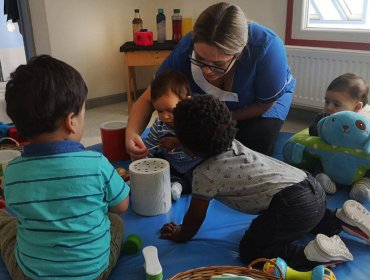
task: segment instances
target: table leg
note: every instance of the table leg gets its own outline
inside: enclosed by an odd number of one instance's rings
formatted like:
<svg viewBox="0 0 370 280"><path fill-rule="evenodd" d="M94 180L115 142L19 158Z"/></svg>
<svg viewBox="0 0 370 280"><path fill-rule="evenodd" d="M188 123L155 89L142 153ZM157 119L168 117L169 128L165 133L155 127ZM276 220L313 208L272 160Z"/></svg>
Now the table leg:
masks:
<svg viewBox="0 0 370 280"><path fill-rule="evenodd" d="M150 50L146 51L132 51L124 53L124 61L125 79L125 83L127 91L128 111L130 112L132 106L138 96L137 89L137 84L135 67L140 66L159 66L170 53L170 50Z"/></svg>
<svg viewBox="0 0 370 280"><path fill-rule="evenodd" d="M127 56L125 54L125 81L127 94L128 112L129 113L131 109L132 105L136 98L137 88L136 79L136 75L135 66L127 66L129 65Z"/></svg>
<svg viewBox="0 0 370 280"><path fill-rule="evenodd" d="M129 78L128 83L128 110L130 111L132 105L135 100L136 100L137 96L137 91L136 74L135 67L133 66L129 66L131 67L128 67Z"/></svg>

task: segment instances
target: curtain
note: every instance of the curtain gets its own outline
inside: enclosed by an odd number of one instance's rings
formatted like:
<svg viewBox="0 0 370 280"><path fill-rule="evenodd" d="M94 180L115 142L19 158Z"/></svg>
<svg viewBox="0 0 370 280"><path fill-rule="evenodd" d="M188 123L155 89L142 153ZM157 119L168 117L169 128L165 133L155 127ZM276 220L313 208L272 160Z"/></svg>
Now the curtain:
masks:
<svg viewBox="0 0 370 280"><path fill-rule="evenodd" d="M17 0L4 0L4 15L7 15L7 21L12 20L13 24L14 23L19 21L19 16Z"/></svg>

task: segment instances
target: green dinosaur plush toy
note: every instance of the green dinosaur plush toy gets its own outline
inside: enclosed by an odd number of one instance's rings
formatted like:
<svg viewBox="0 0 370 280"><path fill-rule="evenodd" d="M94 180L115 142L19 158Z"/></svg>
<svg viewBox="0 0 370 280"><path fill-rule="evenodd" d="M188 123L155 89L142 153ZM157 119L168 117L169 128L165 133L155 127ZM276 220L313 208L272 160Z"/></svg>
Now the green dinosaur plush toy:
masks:
<svg viewBox="0 0 370 280"><path fill-rule="evenodd" d="M361 115L351 111L343 111L331 115L320 120L318 124L318 132L319 136L309 136L308 128L292 136L283 147L283 155L286 162L309 171L314 169L316 163L320 161L326 175L334 182L339 184L351 186L350 196L357 201L364 203L370 201L370 180L366 174L370 169L370 123L366 118Z"/></svg>

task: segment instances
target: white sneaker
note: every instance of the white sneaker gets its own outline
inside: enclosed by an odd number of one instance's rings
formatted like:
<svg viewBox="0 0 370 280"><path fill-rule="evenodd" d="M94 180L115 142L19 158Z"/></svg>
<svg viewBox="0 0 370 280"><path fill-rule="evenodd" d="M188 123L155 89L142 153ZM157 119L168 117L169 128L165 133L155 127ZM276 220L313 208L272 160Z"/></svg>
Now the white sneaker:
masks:
<svg viewBox="0 0 370 280"><path fill-rule="evenodd" d="M171 182L171 196L174 201L178 200L180 198L182 191L182 187L181 183L177 182L173 182L172 184Z"/></svg>
<svg viewBox="0 0 370 280"><path fill-rule="evenodd" d="M335 235L331 237L327 237L326 235L322 234L318 234L315 239L309 242L309 244L305 247L304 252L308 260L317 262L326 263L336 263L349 261L353 261L353 256L338 235Z"/></svg>
<svg viewBox="0 0 370 280"><path fill-rule="evenodd" d="M336 213L337 217L347 225L342 225L343 229L347 232L360 238L365 239L370 244L370 214L368 210L362 205L358 202L354 200L348 200L343 204L343 208L338 210Z"/></svg>
<svg viewBox="0 0 370 280"><path fill-rule="evenodd" d="M326 193L331 194L337 193L336 192L336 184L331 180L329 176L324 173L319 173L315 178L320 184Z"/></svg>

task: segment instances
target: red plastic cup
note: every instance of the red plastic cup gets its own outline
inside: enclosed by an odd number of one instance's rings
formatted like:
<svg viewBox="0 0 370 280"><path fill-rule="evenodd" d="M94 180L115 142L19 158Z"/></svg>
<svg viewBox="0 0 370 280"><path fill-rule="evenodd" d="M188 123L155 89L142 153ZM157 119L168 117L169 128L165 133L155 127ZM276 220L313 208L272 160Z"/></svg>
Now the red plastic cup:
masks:
<svg viewBox="0 0 370 280"><path fill-rule="evenodd" d="M109 121L101 124L100 128L102 141L102 149L103 153L109 161L122 161L130 159L130 157L126 151L125 140L126 123L122 121Z"/></svg>

